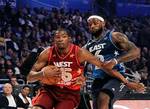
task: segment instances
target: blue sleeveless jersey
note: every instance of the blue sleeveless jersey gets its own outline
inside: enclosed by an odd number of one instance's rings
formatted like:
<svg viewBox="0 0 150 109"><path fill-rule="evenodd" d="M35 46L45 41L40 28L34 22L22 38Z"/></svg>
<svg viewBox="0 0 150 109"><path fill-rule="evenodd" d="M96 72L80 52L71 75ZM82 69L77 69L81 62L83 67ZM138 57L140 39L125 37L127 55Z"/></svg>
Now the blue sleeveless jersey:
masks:
<svg viewBox="0 0 150 109"><path fill-rule="evenodd" d="M88 42L85 46L85 48L89 51L94 55L100 59L102 61L107 61L111 59L115 58L123 54L124 52L115 46L115 45L112 41L112 32L110 31L111 32L107 32L107 33L102 39L96 40L92 40L88 41ZM108 76L104 71L100 69L96 66L92 65L93 71L93 77L96 78L104 78ZM125 68L123 64L121 63L116 65L115 65L113 69L115 69L121 73L122 75L125 71Z"/></svg>

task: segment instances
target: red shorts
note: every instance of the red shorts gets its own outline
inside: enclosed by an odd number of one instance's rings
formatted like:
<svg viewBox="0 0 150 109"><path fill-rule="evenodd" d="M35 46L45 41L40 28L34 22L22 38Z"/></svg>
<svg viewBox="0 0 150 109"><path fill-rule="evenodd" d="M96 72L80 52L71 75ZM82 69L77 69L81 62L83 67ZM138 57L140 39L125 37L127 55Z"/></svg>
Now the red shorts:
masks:
<svg viewBox="0 0 150 109"><path fill-rule="evenodd" d="M65 88L61 88L57 86L44 86L40 89L40 93L32 100L34 101L32 101L34 106L39 106L44 108L45 109L53 109L54 106L55 108L56 109L73 109L79 105L80 99L80 91L76 91Z"/></svg>

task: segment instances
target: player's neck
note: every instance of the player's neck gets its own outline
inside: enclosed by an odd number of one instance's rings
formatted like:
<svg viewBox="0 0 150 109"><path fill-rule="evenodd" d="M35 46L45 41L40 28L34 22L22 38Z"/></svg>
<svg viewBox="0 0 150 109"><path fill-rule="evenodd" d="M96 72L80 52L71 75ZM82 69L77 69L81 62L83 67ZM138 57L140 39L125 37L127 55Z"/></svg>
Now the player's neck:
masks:
<svg viewBox="0 0 150 109"><path fill-rule="evenodd" d="M95 40L102 39L104 36L105 31L103 30L104 31L100 31L94 34L94 38Z"/></svg>
<svg viewBox="0 0 150 109"><path fill-rule="evenodd" d="M70 43L69 46L66 48L60 48L58 51L59 54L61 55L65 55L69 52L71 45Z"/></svg>

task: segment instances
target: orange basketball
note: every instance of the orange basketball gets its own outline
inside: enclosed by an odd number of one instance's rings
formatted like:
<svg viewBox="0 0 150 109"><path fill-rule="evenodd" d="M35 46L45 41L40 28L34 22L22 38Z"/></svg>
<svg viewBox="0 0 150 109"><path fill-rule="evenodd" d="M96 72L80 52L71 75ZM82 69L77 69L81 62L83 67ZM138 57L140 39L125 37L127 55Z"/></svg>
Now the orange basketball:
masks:
<svg viewBox="0 0 150 109"><path fill-rule="evenodd" d="M53 65L49 65L45 67L41 70L43 70L45 74L45 76L43 76L40 82L44 84L51 85L58 83L61 79L62 78L54 76L48 77L47 76L50 70L55 69L53 68L57 68Z"/></svg>

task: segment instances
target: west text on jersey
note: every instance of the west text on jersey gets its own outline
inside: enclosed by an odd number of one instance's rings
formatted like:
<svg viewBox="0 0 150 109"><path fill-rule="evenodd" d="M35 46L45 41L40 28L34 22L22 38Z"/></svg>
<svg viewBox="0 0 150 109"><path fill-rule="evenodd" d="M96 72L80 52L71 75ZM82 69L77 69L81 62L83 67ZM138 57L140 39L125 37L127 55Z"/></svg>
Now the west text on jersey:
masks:
<svg viewBox="0 0 150 109"><path fill-rule="evenodd" d="M54 62L54 65L58 67L70 67L73 62Z"/></svg>

